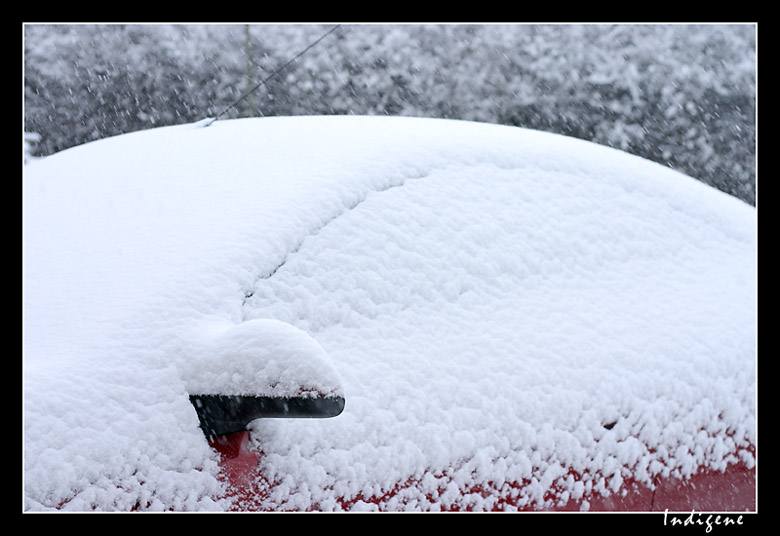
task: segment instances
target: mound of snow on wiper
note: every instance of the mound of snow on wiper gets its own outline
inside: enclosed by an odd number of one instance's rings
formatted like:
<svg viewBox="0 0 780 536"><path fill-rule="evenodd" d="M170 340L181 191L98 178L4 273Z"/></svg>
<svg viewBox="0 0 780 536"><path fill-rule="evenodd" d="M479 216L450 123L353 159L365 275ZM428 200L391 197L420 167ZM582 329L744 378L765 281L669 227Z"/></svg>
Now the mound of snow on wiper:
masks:
<svg viewBox="0 0 780 536"><path fill-rule="evenodd" d="M521 129L455 121L359 117L297 117L229 121L156 129L90 143L29 164L24 176L24 502L27 510L225 510L215 455L200 429L188 392L295 396L305 391L346 397L346 408L340 417L318 421L262 420L252 423L252 439L263 453L258 475L271 484L262 508L337 510L345 505L389 509L490 508L500 493L514 493L518 504L548 506L560 500L620 492L624 478L651 485L656 476L687 476L700 467L721 469L734 462L754 463L747 446L755 444L755 209L685 176L627 154L578 140ZM379 496L410 480L418 483L373 506L358 499Z"/></svg>

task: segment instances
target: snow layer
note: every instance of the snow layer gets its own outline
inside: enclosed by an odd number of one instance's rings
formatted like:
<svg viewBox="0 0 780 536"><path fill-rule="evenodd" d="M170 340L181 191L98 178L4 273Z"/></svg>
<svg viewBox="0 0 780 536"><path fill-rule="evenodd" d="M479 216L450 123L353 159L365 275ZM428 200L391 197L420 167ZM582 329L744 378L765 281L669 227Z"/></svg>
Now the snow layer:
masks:
<svg viewBox="0 0 780 536"><path fill-rule="evenodd" d="M343 415L322 421L266 420L252 423L252 440L263 452L259 476L273 485L262 507L282 509L339 508L435 509L469 502L471 508L490 508L500 493L513 493L521 506L620 491L625 477L649 484L656 474L686 476L701 466L721 469L738 460L754 463L746 447L755 443L756 217L754 208L678 173L621 152L561 136L494 125L426 119L361 117L296 117L230 121L156 129L87 144L29 164L24 177L24 507L28 510L224 509L215 460L186 396L188 392L284 394L313 391L347 397ZM378 504L366 502L410 481L418 482ZM490 484L493 494L468 492Z"/></svg>

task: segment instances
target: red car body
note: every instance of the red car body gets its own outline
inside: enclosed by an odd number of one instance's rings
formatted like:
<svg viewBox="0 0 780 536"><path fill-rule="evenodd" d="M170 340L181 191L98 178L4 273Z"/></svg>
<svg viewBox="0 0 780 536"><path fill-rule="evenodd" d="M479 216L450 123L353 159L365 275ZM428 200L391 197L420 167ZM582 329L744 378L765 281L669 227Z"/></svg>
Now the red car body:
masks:
<svg viewBox="0 0 780 536"><path fill-rule="evenodd" d="M754 209L696 181L630 155L570 138L494 125L404 118L257 118L160 129L96 142L38 162L26 178L26 505L33 510L143 510L326 511L754 511L756 507ZM333 406L313 410L324 422L302 424L265 418L288 416L284 397L296 392L344 397ZM272 399L260 412L235 420L216 405L204 420L195 415L203 396L232 397L245 394Z"/></svg>
<svg viewBox="0 0 780 536"><path fill-rule="evenodd" d="M624 481L623 493L605 495L594 493L587 497L587 511L597 512L756 512L756 466L749 468L743 462L728 466L724 471L702 469L689 478L656 477L653 489L630 479ZM220 456L221 475L227 486L226 496L232 500L234 511L266 511L263 501L267 496L270 483L257 471L263 452L249 448L249 431L242 431L210 439L210 443ZM500 497L492 511L539 511L534 504L518 506L515 490L528 484L523 482L510 482L498 487L462 490L464 496L476 493L485 495L496 494ZM414 487L420 483L410 480L402 483L380 496L360 497L339 500L340 508L347 512L358 500L373 504L381 511L385 503L403 489ZM571 499L545 511L582 511L585 504L582 500ZM453 507L449 511L470 511L468 504ZM568 474L577 482L582 476L571 470ZM310 511L318 511L318 505L312 503ZM745 449L755 456L755 447ZM448 483L443 478L442 490ZM431 504L437 501L429 496ZM556 490L550 489L550 497Z"/></svg>

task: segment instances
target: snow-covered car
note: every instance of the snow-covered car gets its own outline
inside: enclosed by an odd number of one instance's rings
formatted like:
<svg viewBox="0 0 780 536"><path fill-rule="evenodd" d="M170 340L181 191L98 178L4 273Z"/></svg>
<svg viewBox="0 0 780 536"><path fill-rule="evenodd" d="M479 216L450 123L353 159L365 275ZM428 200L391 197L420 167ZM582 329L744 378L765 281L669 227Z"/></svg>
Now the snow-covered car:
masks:
<svg viewBox="0 0 780 536"><path fill-rule="evenodd" d="M109 138L31 162L24 168L24 289L24 511L473 511L516 510L751 511L756 509L756 209L682 174L619 151L572 138L509 127L448 120L378 117L268 117L166 127Z"/></svg>

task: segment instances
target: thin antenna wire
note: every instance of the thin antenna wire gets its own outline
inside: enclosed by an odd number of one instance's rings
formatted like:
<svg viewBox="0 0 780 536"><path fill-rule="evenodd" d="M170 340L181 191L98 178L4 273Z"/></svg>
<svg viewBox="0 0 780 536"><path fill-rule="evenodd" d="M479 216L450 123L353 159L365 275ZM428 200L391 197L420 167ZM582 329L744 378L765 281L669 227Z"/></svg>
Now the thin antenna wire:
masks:
<svg viewBox="0 0 780 536"><path fill-rule="evenodd" d="M271 79L277 75L283 70L316 45L341 26L339 23L333 27L293 57L267 77L262 80L233 103L224 109L218 114L203 126L208 126L217 120L228 111L247 98L252 93L265 84Z"/></svg>

